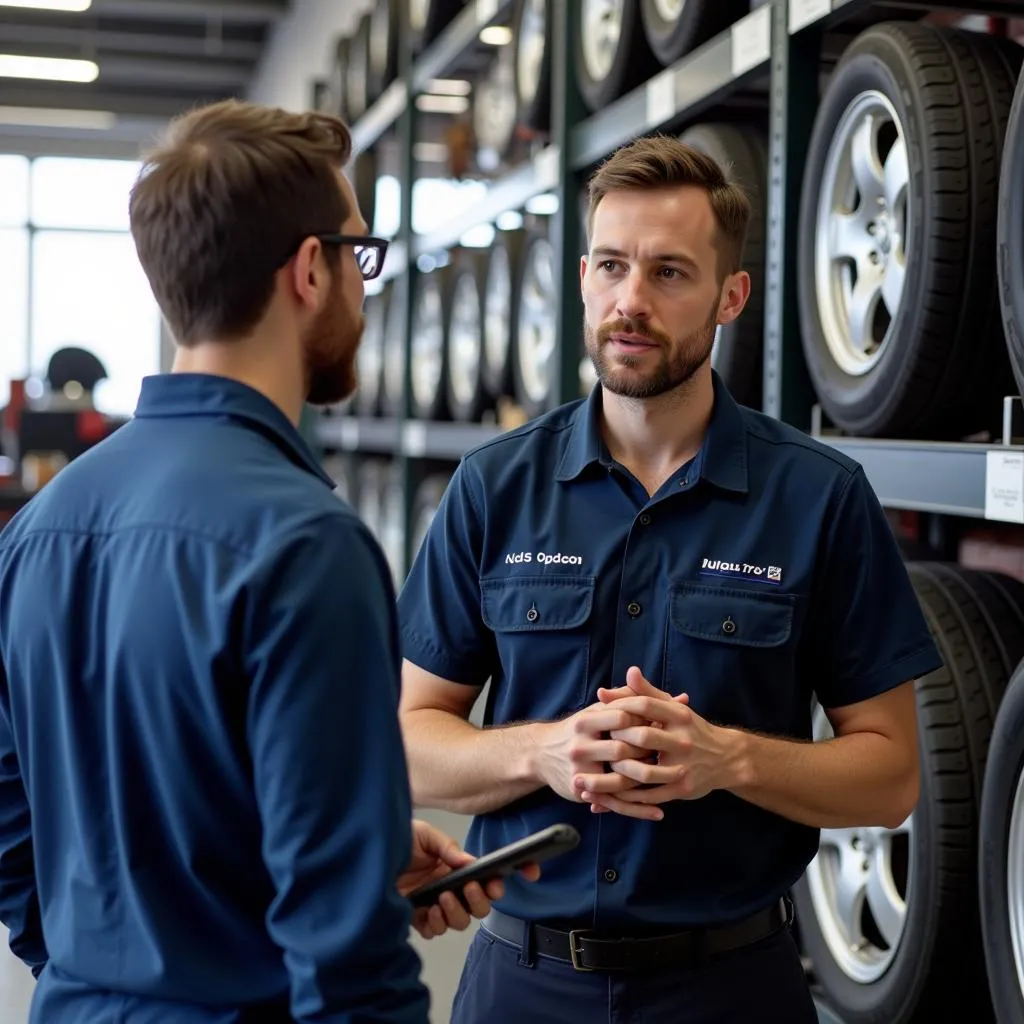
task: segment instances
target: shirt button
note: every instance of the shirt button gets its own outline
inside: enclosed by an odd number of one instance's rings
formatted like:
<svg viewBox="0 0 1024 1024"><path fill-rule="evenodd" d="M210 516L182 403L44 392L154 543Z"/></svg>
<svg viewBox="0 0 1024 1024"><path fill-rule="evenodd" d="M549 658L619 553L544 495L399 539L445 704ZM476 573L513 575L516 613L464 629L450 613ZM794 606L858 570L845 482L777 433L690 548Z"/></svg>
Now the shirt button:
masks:
<svg viewBox="0 0 1024 1024"><path fill-rule="evenodd" d="M539 614L536 608L531 607L526 614L526 618L528 622L534 622L539 618Z"/></svg>
<svg viewBox="0 0 1024 1024"><path fill-rule="evenodd" d="M610 868L605 870L604 875L605 882L612 883L617 882L618 876L618 872L614 869Z"/></svg>
<svg viewBox="0 0 1024 1024"><path fill-rule="evenodd" d="M688 478L683 477L679 481L679 486L684 487L682 486L686 486L688 482Z"/></svg>
<svg viewBox="0 0 1024 1024"><path fill-rule="evenodd" d="M651 521L651 517L648 513L644 513L639 517L639 521L641 525L646 526L650 525Z"/></svg>
<svg viewBox="0 0 1024 1024"><path fill-rule="evenodd" d="M638 617L641 613L642 609L640 604L635 601L631 601L627 606L627 611L630 616L634 618Z"/></svg>
<svg viewBox="0 0 1024 1024"><path fill-rule="evenodd" d="M730 635L736 632L737 626L735 622L728 616L723 622L721 628L723 633Z"/></svg>

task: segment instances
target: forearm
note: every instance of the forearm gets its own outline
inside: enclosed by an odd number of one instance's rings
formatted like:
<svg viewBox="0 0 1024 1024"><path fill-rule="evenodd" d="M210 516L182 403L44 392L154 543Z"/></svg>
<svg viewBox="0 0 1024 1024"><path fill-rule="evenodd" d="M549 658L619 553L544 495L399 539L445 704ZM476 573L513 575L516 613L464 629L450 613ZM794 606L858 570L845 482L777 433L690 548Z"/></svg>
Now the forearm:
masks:
<svg viewBox="0 0 1024 1024"><path fill-rule="evenodd" d="M532 723L496 728L480 729L451 713L435 709L418 709L404 714L402 724L414 804L469 815L489 813L530 794L545 785L539 769L541 738L546 723Z"/></svg>
<svg viewBox="0 0 1024 1024"><path fill-rule="evenodd" d="M919 784L916 751L908 751L879 733L859 733L816 743L790 741L730 730L729 782L722 787L758 806L795 821L817 828L838 828L874 825L894 828L901 824L916 803Z"/></svg>

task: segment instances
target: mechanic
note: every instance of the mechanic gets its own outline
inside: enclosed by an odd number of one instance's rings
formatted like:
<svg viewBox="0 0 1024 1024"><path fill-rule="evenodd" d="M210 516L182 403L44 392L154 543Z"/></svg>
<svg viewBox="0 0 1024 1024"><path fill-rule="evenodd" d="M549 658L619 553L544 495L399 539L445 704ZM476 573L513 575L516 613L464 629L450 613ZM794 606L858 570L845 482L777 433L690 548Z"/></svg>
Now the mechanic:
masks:
<svg viewBox="0 0 1024 1024"><path fill-rule="evenodd" d="M134 419L63 470L0 534L0 919L9 927L11 948L38 976L31 1012L32 1024L364 1022L426 1023L429 999L409 937L410 920L426 938L486 915L491 903L479 885L466 886L467 912L451 892L414 917L407 891L470 860L453 841L421 821L414 824L397 710L401 663L392 583L382 552L316 461L296 429L304 403L335 403L352 392L365 284L380 271L387 243L370 237L343 168L352 148L346 126L322 114L294 114L231 101L193 111L173 123L167 138L147 159L131 195L130 222L140 261L178 347L173 373L145 378Z"/></svg>
<svg viewBox="0 0 1024 1024"><path fill-rule="evenodd" d="M475 815L467 847L481 853L563 820L583 835L577 849L549 863L536 886L513 881L473 939L455 1001L453 1024L575 1021L656 1024L811 1024L817 1019L791 931L788 892L816 852L820 827L900 824L912 812L919 789L914 679L941 664L886 519L858 463L785 424L736 404L709 363L717 328L740 317L751 287L740 262L751 206L712 159L670 137L638 139L613 155L590 180L589 252L580 260L586 345L599 379L589 398L570 403L476 449L462 459L399 598L404 665L401 713L415 803ZM837 738L810 743L813 701L825 708ZM469 725L467 714L489 679L485 729Z"/></svg>

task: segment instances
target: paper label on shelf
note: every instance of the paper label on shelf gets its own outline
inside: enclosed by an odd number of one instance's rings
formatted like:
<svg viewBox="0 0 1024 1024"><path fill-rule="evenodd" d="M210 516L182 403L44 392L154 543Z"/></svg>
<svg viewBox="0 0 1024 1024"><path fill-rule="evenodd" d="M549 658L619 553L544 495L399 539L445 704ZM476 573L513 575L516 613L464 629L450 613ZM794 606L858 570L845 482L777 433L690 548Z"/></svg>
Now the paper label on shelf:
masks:
<svg viewBox="0 0 1024 1024"><path fill-rule="evenodd" d="M358 421L349 418L341 419L340 428L340 441L341 447L347 450L356 450L359 445L360 433Z"/></svg>
<svg viewBox="0 0 1024 1024"><path fill-rule="evenodd" d="M734 24L731 31L732 40L732 75L737 76L769 60L771 53L771 30L772 4L765 4L760 7Z"/></svg>
<svg viewBox="0 0 1024 1024"><path fill-rule="evenodd" d="M831 13L831 0L789 0L788 7L788 33L794 33Z"/></svg>
<svg viewBox="0 0 1024 1024"><path fill-rule="evenodd" d="M534 162L534 169L537 182L540 188L545 191L557 187L560 174L560 152L558 146L549 146L536 155Z"/></svg>
<svg viewBox="0 0 1024 1024"><path fill-rule="evenodd" d="M427 435L425 425L419 422L407 422L403 428L403 450L406 455L414 457L422 456L426 450Z"/></svg>
<svg viewBox="0 0 1024 1024"><path fill-rule="evenodd" d="M991 450L986 453L986 468L985 519L1019 523L1024 523L1024 452Z"/></svg>
<svg viewBox="0 0 1024 1024"><path fill-rule="evenodd" d="M648 82L646 88L646 118L648 127L656 127L671 119L677 110L676 95L676 76L672 70L659 74Z"/></svg>
<svg viewBox="0 0 1024 1024"><path fill-rule="evenodd" d="M483 26L489 23L496 15L499 7L499 0L476 0L476 18L478 26Z"/></svg>

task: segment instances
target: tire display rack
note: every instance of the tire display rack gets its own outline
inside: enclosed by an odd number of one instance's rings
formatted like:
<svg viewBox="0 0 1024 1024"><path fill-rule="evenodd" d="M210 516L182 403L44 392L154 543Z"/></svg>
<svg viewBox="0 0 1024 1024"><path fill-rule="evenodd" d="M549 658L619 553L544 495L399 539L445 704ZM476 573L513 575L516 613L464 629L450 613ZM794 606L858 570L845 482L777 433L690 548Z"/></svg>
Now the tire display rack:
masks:
<svg viewBox="0 0 1024 1024"><path fill-rule="evenodd" d="M743 122L758 129L730 145L729 158L762 174L763 230L748 238L747 260L760 266L762 296L743 315L760 326L756 406L860 461L883 505L901 515L921 514L928 540L902 541L911 579L945 665L917 683L922 780L919 804L901 827L823 830L818 854L794 890L797 935L823 1024L920 1024L937 1020L1024 1021L1024 554L1016 572L958 563L951 524L997 522L1007 538L1024 518L1024 431L1024 84L1018 82L1024 50L1007 39L919 25L937 13L1024 18L1024 0L934 4L861 0L753 0L750 9L664 68L605 103L577 74L579 2L551 3L550 122L520 157L501 164L481 200L419 235L411 227L419 94L440 77L462 73L483 29L520 17L532 0L435 0L448 22L422 46L406 36L397 43L397 75L354 122L355 162L392 137L399 153L400 227L384 268L389 305L369 308L364 348L386 391L365 413L358 400L317 420L317 436L340 491L377 530L399 585L460 457L514 424L474 422L478 415L438 416L412 361L427 320L454 316L456 283L466 248L445 269L431 307L416 304L416 285L439 252L458 251L466 233L553 191L559 199L541 238L554 254L553 323L561 343L552 357L553 404L581 396L579 248L586 213L581 191L592 170L618 146L644 133L663 131L722 148ZM896 141L876 170L881 216L864 219L864 178L856 203L833 202L837 226L865 228L879 250L856 249L854 235L835 235L883 304L904 284L915 299L907 312L918 352L882 353L885 341L845 355L892 366L872 401L862 401L824 365L822 290L850 288L850 281L824 273L809 251L807 224L844 186L843 174L824 170L844 133L856 131L850 109L884 133L894 121L923 167L908 167ZM905 279L884 277L895 224L889 171L917 183L918 203L902 230L919 261ZM402 361L375 346L401 335ZM1003 161L1014 161L1022 185L1009 190ZM635 0L637 10L670 10L661 0ZM828 738L827 718L815 716L815 739ZM430 380L446 379L435 348ZM897 84L891 100L879 84L887 76ZM762 124L766 153L757 153Z"/></svg>

